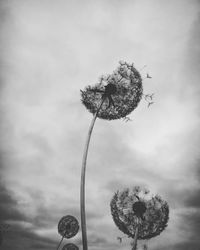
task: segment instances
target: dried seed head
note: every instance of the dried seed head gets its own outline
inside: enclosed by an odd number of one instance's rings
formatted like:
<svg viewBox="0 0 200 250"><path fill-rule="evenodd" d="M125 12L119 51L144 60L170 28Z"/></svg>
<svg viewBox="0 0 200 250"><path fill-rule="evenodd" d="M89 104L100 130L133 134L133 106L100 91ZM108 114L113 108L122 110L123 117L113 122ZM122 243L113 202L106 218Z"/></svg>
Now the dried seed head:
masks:
<svg viewBox="0 0 200 250"><path fill-rule="evenodd" d="M68 215L63 217L62 217L59 222L58 225L58 233L65 238L70 238L74 237L77 233L79 229L79 224L76 218L70 215Z"/></svg>
<svg viewBox="0 0 200 250"><path fill-rule="evenodd" d="M136 188L123 190L120 192L118 191L113 197L110 204L111 208L111 213L114 221L116 225L121 231L129 236L129 237L134 238L136 228L138 224L138 217L139 219L139 224L138 239L149 239L158 235L166 228L169 217L169 208L167 202L163 200L158 195L149 197L149 193L145 190Z"/></svg>
<svg viewBox="0 0 200 250"><path fill-rule="evenodd" d="M100 109L97 116L100 118L110 120L119 119L125 117L129 114L136 108L139 103L141 99L143 94L142 81L140 74L133 65L125 62L120 62L119 67L110 75L101 77L99 83L94 86L87 86L81 93L81 101L89 111L93 114L97 112L103 97L104 101Z"/></svg>

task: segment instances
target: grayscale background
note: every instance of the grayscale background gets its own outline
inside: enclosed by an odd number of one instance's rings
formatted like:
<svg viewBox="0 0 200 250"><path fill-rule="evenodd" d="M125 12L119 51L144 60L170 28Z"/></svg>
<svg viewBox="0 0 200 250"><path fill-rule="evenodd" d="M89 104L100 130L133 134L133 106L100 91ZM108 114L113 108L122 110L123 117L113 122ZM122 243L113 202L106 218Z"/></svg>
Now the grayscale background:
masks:
<svg viewBox="0 0 200 250"><path fill-rule="evenodd" d="M90 147L86 180L86 205L89 247L93 250L123 250L130 249L130 239L123 239L121 245L116 238L123 235L116 227L111 217L109 203L115 191L136 185L142 185L150 189L153 194L159 193L170 205L170 218L168 227L161 235L147 242L150 250L200 250L200 232L200 170L199 166L200 154L200 114L199 110L200 42L200 2L196 0L74 0L0 0L0 165L1 180L0 197L0 213L1 225L9 223L10 229L3 233L2 250L54 250L60 238L57 232L57 224L61 217L68 214L76 216L80 222L79 209L79 189L82 154L88 129L92 116L80 102L80 90L89 84L95 84L101 75L111 73L118 65L120 59L134 64L144 78L148 72L153 78L143 80L144 94L155 93L154 102L148 109L146 101L142 100L137 109L130 114L131 122L97 120ZM80 246L81 236L80 232L70 241Z"/></svg>

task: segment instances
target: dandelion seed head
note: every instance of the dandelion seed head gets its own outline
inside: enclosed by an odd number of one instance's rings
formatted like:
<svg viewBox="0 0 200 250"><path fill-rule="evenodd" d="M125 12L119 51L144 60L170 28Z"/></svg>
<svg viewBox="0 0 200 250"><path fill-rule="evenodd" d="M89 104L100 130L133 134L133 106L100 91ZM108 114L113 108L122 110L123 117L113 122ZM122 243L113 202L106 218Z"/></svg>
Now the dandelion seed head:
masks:
<svg viewBox="0 0 200 250"><path fill-rule="evenodd" d="M106 97L99 111L97 116L100 118L110 120L119 119L125 117L133 111L138 105L141 99L143 94L142 79L140 74L134 66L125 62L120 62L119 66L111 75L102 76L97 84L93 86L87 86L81 93L81 101L85 106L92 114L96 113L102 101L102 94L108 84L113 84L116 88L116 92L112 94L112 97L114 105L109 105L109 99Z"/></svg>
<svg viewBox="0 0 200 250"><path fill-rule="evenodd" d="M156 195L156 196L149 197L149 192L138 187L136 187L131 190L127 189L120 192L115 193L112 199L110 204L111 208L111 213L114 221L116 225L122 232L126 234L130 237L134 238L134 236L138 221L138 217L143 216L140 220L139 225L138 239L149 239L158 235L166 228L169 217L169 208L167 202L163 200L160 196Z"/></svg>
<svg viewBox="0 0 200 250"><path fill-rule="evenodd" d="M68 215L63 217L62 217L59 222L58 225L58 233L65 238L71 238L73 237L78 233L79 229L79 224L77 220L74 216Z"/></svg>

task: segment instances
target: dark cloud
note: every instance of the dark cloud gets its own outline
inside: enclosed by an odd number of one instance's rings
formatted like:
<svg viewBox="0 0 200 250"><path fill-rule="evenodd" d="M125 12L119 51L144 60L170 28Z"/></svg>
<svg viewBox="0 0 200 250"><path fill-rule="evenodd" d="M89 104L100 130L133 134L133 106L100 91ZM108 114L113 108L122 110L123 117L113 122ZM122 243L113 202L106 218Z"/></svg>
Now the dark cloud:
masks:
<svg viewBox="0 0 200 250"><path fill-rule="evenodd" d="M41 237L33 233L28 230L17 228L15 231L11 231L4 234L4 237L2 246L3 248L1 249L10 250L16 249L19 250L24 249L37 250L41 249L52 250L56 248L57 242L53 241L52 239L48 239L43 237Z"/></svg>
<svg viewBox="0 0 200 250"><path fill-rule="evenodd" d="M33 224L35 228L55 228L56 231L56 229L59 221L63 216L70 215L71 215L75 217L80 221L79 217L80 212L79 211L79 206L78 208L72 207L67 207L65 210L63 207L57 208L59 207L52 207L46 208L41 205L37 210L37 215L29 221ZM89 219L94 218L92 217L96 215L91 215L89 212L88 215ZM54 232L57 233L57 231Z"/></svg>
<svg viewBox="0 0 200 250"><path fill-rule="evenodd" d="M195 212L188 212L188 214L184 216L184 219L183 224L185 221L185 226L186 224L189 230L188 231L188 232L192 232L191 239L195 241L199 240L199 244L200 242L199 236L200 228L200 211L198 210Z"/></svg>
<svg viewBox="0 0 200 250"><path fill-rule="evenodd" d="M173 244L167 244L167 246L163 246L162 245L162 250L199 250L200 245L199 242L184 242L184 239L182 243L175 244L171 245ZM159 247L155 247L154 250L160 250L161 248Z"/></svg>
<svg viewBox="0 0 200 250"><path fill-rule="evenodd" d="M17 202L16 202L5 188L6 187L1 186L0 189L0 221L12 220L17 221L24 221L25 218L23 214L22 214L18 211L16 209Z"/></svg>
<svg viewBox="0 0 200 250"><path fill-rule="evenodd" d="M187 193L187 198L185 200L184 204L185 206L195 208L200 209L200 195L199 197L200 192L200 188L198 189L194 190L196 189L189 191L191 192Z"/></svg>
<svg viewBox="0 0 200 250"><path fill-rule="evenodd" d="M164 181L166 185L167 186L161 186L160 191L165 196L169 203L172 208L198 208L200 203L199 193L199 189L191 188L179 182L179 184L177 179L173 180L174 179L170 180L166 179L167 180L161 179L161 181Z"/></svg>
<svg viewBox="0 0 200 250"><path fill-rule="evenodd" d="M179 229L181 233L185 236L182 243L176 244L165 249L180 250L178 249L185 250L190 250L190 249L194 250L198 250L200 247L200 240L199 236L200 228L200 219L199 200L198 203L195 202L197 193L193 197L188 196L188 198L185 203L185 207L183 207L183 212L179 213L179 222L180 220Z"/></svg>
<svg viewBox="0 0 200 250"><path fill-rule="evenodd" d="M37 235L32 231L34 229L28 229L23 226L23 223L29 223L33 225L33 227L40 227L42 228L52 226L54 222L52 218L52 213L46 211L46 210L42 209L38 212L41 212L33 219L29 218L22 213L17 209L18 205L17 201L13 198L11 193L1 184L0 187L0 217L1 235L3 239L2 244L2 249L10 250L17 249L21 250L22 249L28 249L32 250L41 249L55 249L56 243L54 240L45 238L46 237L41 237Z"/></svg>

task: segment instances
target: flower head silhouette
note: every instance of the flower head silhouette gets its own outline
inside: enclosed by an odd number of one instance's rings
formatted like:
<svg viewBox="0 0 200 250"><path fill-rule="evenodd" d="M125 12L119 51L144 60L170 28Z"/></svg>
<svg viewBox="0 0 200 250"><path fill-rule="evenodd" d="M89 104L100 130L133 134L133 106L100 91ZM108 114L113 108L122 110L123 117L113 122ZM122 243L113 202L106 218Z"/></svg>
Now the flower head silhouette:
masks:
<svg viewBox="0 0 200 250"><path fill-rule="evenodd" d="M133 65L125 62L120 62L119 66L111 75L101 77L99 83L94 86L88 86L81 92L82 102L89 111L94 114L98 111L97 117L104 119L110 120L119 119L125 117L129 114L136 108L142 97L143 93L142 83L142 79L140 74ZM100 104L102 109L99 109ZM102 100L103 101L102 106L101 104Z"/></svg>
<svg viewBox="0 0 200 250"><path fill-rule="evenodd" d="M64 238L66 238L68 239L73 237L78 233L79 229L79 225L78 221L75 217L70 215L66 215L61 218L58 224L58 233L62 236L61 240L58 245L57 248L57 250L58 250Z"/></svg>
<svg viewBox="0 0 200 250"><path fill-rule="evenodd" d="M63 250L79 250L78 246L72 243L68 243L64 245L62 249Z"/></svg>
<svg viewBox="0 0 200 250"><path fill-rule="evenodd" d="M117 227L124 233L128 235L128 237L134 238L138 239L149 239L158 235L166 228L169 217L169 208L167 202L161 199L158 195L150 197L149 192L138 187L136 187L131 190L130 189L126 189L120 192L116 192L113 197L110 204L111 208L111 213L114 221Z"/></svg>
<svg viewBox="0 0 200 250"><path fill-rule="evenodd" d="M76 218L70 215L68 215L63 217L62 217L59 222L58 225L58 230L59 234L63 236L65 238L70 238L74 237L77 233L79 229L79 224Z"/></svg>

